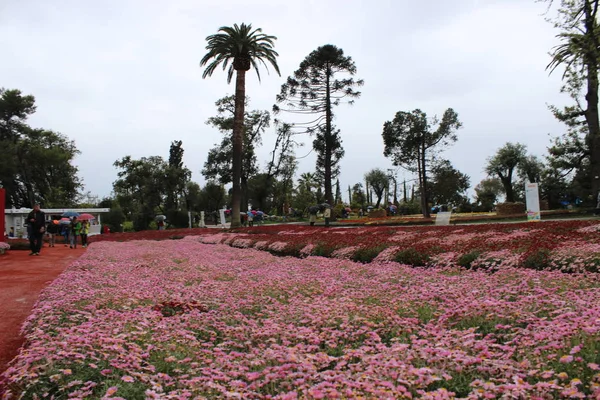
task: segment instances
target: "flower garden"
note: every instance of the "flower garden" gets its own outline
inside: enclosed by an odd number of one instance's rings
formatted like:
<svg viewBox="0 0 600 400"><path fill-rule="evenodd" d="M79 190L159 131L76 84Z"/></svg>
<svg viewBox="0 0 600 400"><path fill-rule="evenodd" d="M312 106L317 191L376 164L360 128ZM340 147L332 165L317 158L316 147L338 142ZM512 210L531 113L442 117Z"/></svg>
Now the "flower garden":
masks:
<svg viewBox="0 0 600 400"><path fill-rule="evenodd" d="M195 236L163 231L141 240L143 233L116 238L111 235L98 236L85 254L47 287L22 329L27 342L2 378L10 390L3 398L153 398L170 399L215 398L285 399L364 398L482 398L598 398L600 394L600 275L596 273L600 258L600 226L595 222L570 221L533 224L478 225L437 227L328 229L300 226L269 226L231 232L197 231Z"/></svg>

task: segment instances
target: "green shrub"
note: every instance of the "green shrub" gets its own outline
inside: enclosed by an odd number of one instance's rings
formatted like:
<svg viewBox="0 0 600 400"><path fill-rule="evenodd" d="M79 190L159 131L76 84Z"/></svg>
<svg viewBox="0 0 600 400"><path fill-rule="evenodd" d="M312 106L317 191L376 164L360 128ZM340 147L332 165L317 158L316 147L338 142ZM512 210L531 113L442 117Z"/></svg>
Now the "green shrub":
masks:
<svg viewBox="0 0 600 400"><path fill-rule="evenodd" d="M528 254L523 262L523 267L536 270L541 270L548 269L550 265L550 250L546 249L539 249L529 254Z"/></svg>
<svg viewBox="0 0 600 400"><path fill-rule="evenodd" d="M327 244L322 243L318 243L313 250L312 254L313 256L317 256L330 257L333 252L335 249Z"/></svg>
<svg viewBox="0 0 600 400"><path fill-rule="evenodd" d="M410 248L399 251L394 257L394 260L399 263L413 266L418 267L425 266L429 263L430 259L429 255L419 251L414 248Z"/></svg>
<svg viewBox="0 0 600 400"><path fill-rule="evenodd" d="M457 265L467 269L471 269L472 267L472 263L481 255L481 251L477 250L461 255L457 260Z"/></svg>
<svg viewBox="0 0 600 400"><path fill-rule="evenodd" d="M126 232L134 232L134 225L132 221L124 221L123 224L123 231ZM113 231L112 228L111 226L111 231ZM119 229L117 232L120 231Z"/></svg>
<svg viewBox="0 0 600 400"><path fill-rule="evenodd" d="M166 214L167 219L169 227L180 228L189 228L189 217L187 211L177 210L169 210Z"/></svg>
<svg viewBox="0 0 600 400"><path fill-rule="evenodd" d="M370 263L373 259L377 257L381 251L387 247L382 245L383 246L378 246L370 248L360 248L355 251L351 258L352 261L363 263Z"/></svg>
<svg viewBox="0 0 600 400"><path fill-rule="evenodd" d="M111 209L108 213L102 215L102 224L108 226L111 232L121 232L121 224L124 224L125 216L121 208L116 207Z"/></svg>

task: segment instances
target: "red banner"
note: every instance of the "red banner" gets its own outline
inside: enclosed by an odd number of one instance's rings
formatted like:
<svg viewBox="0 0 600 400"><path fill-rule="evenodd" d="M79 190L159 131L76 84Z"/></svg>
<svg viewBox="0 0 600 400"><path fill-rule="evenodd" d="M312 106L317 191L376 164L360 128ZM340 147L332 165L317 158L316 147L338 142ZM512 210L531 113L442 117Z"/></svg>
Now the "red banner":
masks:
<svg viewBox="0 0 600 400"><path fill-rule="evenodd" d="M0 189L0 241L4 242L6 239L5 214L5 189L1 188Z"/></svg>

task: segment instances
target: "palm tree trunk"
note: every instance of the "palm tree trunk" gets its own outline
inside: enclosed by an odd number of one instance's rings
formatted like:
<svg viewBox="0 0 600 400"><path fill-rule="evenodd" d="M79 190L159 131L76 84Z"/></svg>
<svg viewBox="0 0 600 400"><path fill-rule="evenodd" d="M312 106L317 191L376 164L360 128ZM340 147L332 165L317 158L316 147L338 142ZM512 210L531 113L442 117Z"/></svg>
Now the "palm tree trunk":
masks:
<svg viewBox="0 0 600 400"><path fill-rule="evenodd" d="M234 122L232 138L232 202L231 225L232 228L241 226L240 217L241 193L241 176L243 148L244 115L245 111L245 70L236 70L235 108L234 115Z"/></svg>

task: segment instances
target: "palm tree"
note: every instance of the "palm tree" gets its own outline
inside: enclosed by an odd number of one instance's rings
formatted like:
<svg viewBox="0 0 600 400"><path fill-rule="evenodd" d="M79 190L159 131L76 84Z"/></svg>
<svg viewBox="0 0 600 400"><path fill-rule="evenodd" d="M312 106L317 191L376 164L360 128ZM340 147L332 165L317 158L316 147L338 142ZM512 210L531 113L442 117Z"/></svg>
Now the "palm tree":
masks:
<svg viewBox="0 0 600 400"><path fill-rule="evenodd" d="M229 65L227 80L230 84L234 71L236 72L235 106L232 142L232 216L231 228L240 226L240 211L241 189L241 173L244 123L245 103L245 73L253 66L260 82L259 62L268 69L267 63L268 61L280 76L279 68L276 61L278 54L273 48L276 37L263 34L261 29L253 30L251 24L241 24L230 27L221 27L217 34L211 35L206 38L208 43L206 47L208 51L200 62L200 66L207 66L203 73L203 78L210 76L221 63L224 71Z"/></svg>

